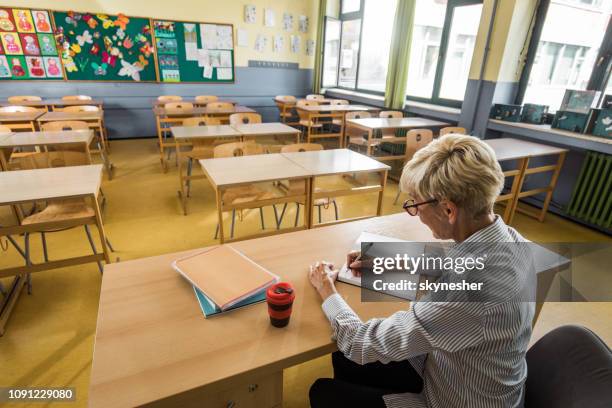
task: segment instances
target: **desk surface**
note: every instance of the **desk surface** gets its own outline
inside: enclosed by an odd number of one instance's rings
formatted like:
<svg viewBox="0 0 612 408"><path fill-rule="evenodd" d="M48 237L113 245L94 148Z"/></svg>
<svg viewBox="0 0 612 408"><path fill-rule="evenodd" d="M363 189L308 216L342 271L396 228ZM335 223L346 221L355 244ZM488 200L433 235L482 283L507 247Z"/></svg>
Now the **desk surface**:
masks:
<svg viewBox="0 0 612 408"><path fill-rule="evenodd" d="M296 106L296 108L302 110L310 112L339 112L362 111L373 111L380 110L380 108L363 105L316 105L314 106Z"/></svg>
<svg viewBox="0 0 612 408"><path fill-rule="evenodd" d="M50 112L46 112L41 116L37 118L38 121L45 122L49 121L88 120L98 120L102 119L103 115L103 111L83 112L73 112L54 111Z"/></svg>
<svg viewBox="0 0 612 408"><path fill-rule="evenodd" d="M346 149L331 149L333 150L312 151L302 152L282 153L283 156L309 171L310 175L318 176L375 171L378 170L390 170L389 166L362 154Z"/></svg>
<svg viewBox="0 0 612 408"><path fill-rule="evenodd" d="M403 118L371 118L351 119L347 119L347 124L354 124L364 128L373 129L400 128L421 128L436 127L449 126L449 123L440 121L423 118L409 117Z"/></svg>
<svg viewBox="0 0 612 408"><path fill-rule="evenodd" d="M136 406L195 389L214 391L221 381L248 372L256 371L267 374L333 351L336 345L330 338L329 324L321 310L319 296L307 280L308 265L323 259L342 265L347 252L362 231L391 234L403 238L418 240L431 240L431 233L414 217L401 214L252 240L231 244L254 261L293 284L297 293L290 322L286 328L278 329L270 326L266 304L257 304L209 319L204 318L190 284L170 267L171 262L192 251L106 265L102 283L89 396L89 407ZM339 283L338 290L363 319L387 316L398 310L407 308L406 302L380 303L360 303L360 288Z"/></svg>
<svg viewBox="0 0 612 408"><path fill-rule="evenodd" d="M255 113L256 111L248 107L240 105L236 105L231 109L211 109L207 107L195 107L191 109L167 109L161 106L155 106L153 109L154 114L160 116L178 116L201 115L209 114L212 115L217 114L219 115L237 113Z"/></svg>
<svg viewBox="0 0 612 408"><path fill-rule="evenodd" d="M568 151L568 149L560 148L548 145L525 141L523 140L511 138L502 138L498 139L483 140L493 148L499 161L512 160L528 157L533 157L551 155L557 155Z"/></svg>
<svg viewBox="0 0 612 408"><path fill-rule="evenodd" d="M103 165L98 164L94 165L61 167L29 170L21 170L0 172L0 205L4 205L37 200L46 200L94 195L98 193L102 179L102 173Z"/></svg>
<svg viewBox="0 0 612 408"><path fill-rule="evenodd" d="M14 103L10 103L4 99L1 103L0 101L0 106L16 106L14 105L23 106L42 107L54 105L69 106L89 105L93 105L97 106L103 104L103 100L99 99L83 100L73 100L51 99L45 99L40 101L23 101Z"/></svg>
<svg viewBox="0 0 612 408"><path fill-rule="evenodd" d="M37 111L33 112L0 112L0 122L10 122L25 121L27 122L36 120L39 117L45 112L43 111Z"/></svg>
<svg viewBox="0 0 612 408"><path fill-rule="evenodd" d="M211 126L175 126L171 127L171 132L176 139L212 138L225 137L240 137L241 133L229 125L215 125Z"/></svg>
<svg viewBox="0 0 612 408"><path fill-rule="evenodd" d="M94 136L92 130L76 130L74 131L53 131L31 132L23 132L6 134L0 135L0 147L16 147L35 146L85 143L90 144Z"/></svg>
<svg viewBox="0 0 612 408"><path fill-rule="evenodd" d="M273 123L264 123L244 124L232 126L244 136L272 135L276 135L287 134L294 135L301 132L299 130L290 126L286 125L282 123L275 122Z"/></svg>
<svg viewBox="0 0 612 408"><path fill-rule="evenodd" d="M210 182L217 187L222 186L228 186L289 179L302 178L310 176L310 172L285 157L281 154L276 153L274 154L266 154L226 158L204 159L199 161Z"/></svg>
<svg viewBox="0 0 612 408"><path fill-rule="evenodd" d="M197 102L195 101L195 97L186 97L179 101L160 101L156 99L152 101L152 105L155 106L162 106L167 103L178 102L188 102L201 106L206 104L203 102ZM234 105L238 105L238 102L232 100L226 99L219 99L215 101L207 102L208 103L218 102L225 103L230 103Z"/></svg>

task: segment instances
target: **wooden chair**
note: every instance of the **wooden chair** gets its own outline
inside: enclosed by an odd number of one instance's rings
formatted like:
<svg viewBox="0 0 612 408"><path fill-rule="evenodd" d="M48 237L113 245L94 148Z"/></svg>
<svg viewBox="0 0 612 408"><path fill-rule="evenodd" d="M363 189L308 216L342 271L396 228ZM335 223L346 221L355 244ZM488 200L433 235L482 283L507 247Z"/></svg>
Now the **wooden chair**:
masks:
<svg viewBox="0 0 612 408"><path fill-rule="evenodd" d="M325 96L324 95L316 94L309 94L306 96L306 100L324 100L325 98Z"/></svg>
<svg viewBox="0 0 612 408"><path fill-rule="evenodd" d="M100 152L103 157L104 161L106 162L103 152L108 152L109 146L108 137L106 129L104 123L102 116L99 120L86 121L91 125L89 127L94 129L98 131L100 135L100 141L99 146ZM67 106L63 108L56 110L70 113L102 112L102 109L100 107L92 105L76 105L74 106ZM109 178L110 176L110 169L109 171Z"/></svg>
<svg viewBox="0 0 612 408"><path fill-rule="evenodd" d="M304 135L304 129L306 132L306 136L305 138L307 142L310 142L310 135L316 133L315 130L321 130L323 125L315 120L317 119L311 120L307 112L297 109L299 120L298 124L302 127L302 132ZM299 100L296 105L297 107L310 106L317 106L320 104L315 100Z"/></svg>
<svg viewBox="0 0 612 408"><path fill-rule="evenodd" d="M20 95L16 96L11 96L7 98L7 101L12 104L17 104L21 102L27 102L42 101L42 98L38 96Z"/></svg>
<svg viewBox="0 0 612 408"><path fill-rule="evenodd" d="M235 113L229 116L229 125L235 126L243 124L247 124L262 123L262 118L260 114L254 113Z"/></svg>
<svg viewBox="0 0 612 408"><path fill-rule="evenodd" d="M0 171L8 170L8 168L4 168L4 163L8 166L11 156L13 152L13 148L0 148ZM4 134L8 134L12 133L12 131L8 126L0 125L0 136Z"/></svg>
<svg viewBox="0 0 612 408"><path fill-rule="evenodd" d="M34 119L25 120L17 115L14 119L11 119L7 121L4 121L4 125L8 127L13 131L36 131L36 120ZM8 106L0 107L0 113L10 113L33 112L46 112L46 107L41 109L41 108L26 106L14 105Z"/></svg>
<svg viewBox="0 0 612 408"><path fill-rule="evenodd" d="M294 125L298 124L296 116L295 107L297 100L295 96L287 95L278 95L273 99L279 111L280 122L289 125Z"/></svg>
<svg viewBox="0 0 612 408"><path fill-rule="evenodd" d="M434 140L433 133L430 129L414 129L407 132L406 137L406 143L404 165L413 157L416 152L426 146ZM397 201L401 193L399 184L398 189L396 196L394 200L394 204L397 204Z"/></svg>
<svg viewBox="0 0 612 408"><path fill-rule="evenodd" d="M216 117L220 120L223 125L229 123L229 117L234 110L234 105L229 102L211 102L206 105L206 107L209 113L206 115Z"/></svg>
<svg viewBox="0 0 612 408"><path fill-rule="evenodd" d="M48 122L41 124L41 131L59 131L80 130L85 130L89 129L88 123L83 121L56 121L52 122Z"/></svg>
<svg viewBox="0 0 612 408"><path fill-rule="evenodd" d="M7 113L28 112L37 112L41 110L34 107L26 106L11 105L11 106L0 107L0 112Z"/></svg>
<svg viewBox="0 0 612 408"><path fill-rule="evenodd" d="M462 127L445 127L440 129L438 138L451 133L456 134L460 134L465 135L466 133L466 129Z"/></svg>
<svg viewBox="0 0 612 408"><path fill-rule="evenodd" d="M60 98L64 101L84 100L92 100L92 98L91 96L83 95L67 95Z"/></svg>
<svg viewBox="0 0 612 408"><path fill-rule="evenodd" d="M347 145L350 148L351 145L362 147L367 147L367 134L360 130L349 126L347 126L346 130L346 134L349 139ZM368 118L372 117L371 112L359 111L352 112L346 112L346 119L355 119ZM376 145L380 144L380 142L377 142Z"/></svg>
<svg viewBox="0 0 612 408"><path fill-rule="evenodd" d="M215 102L218 101L218 97L213 95L197 95L199 96L195 96L195 103L198 105L206 105L211 102Z"/></svg>
<svg viewBox="0 0 612 408"><path fill-rule="evenodd" d="M382 111L378 114L380 118L403 118L403 112L399 111ZM395 137L395 130L393 129L383 129L381 134L382 138L389 137Z"/></svg>
<svg viewBox="0 0 612 408"><path fill-rule="evenodd" d="M348 100L338 99L334 99L330 101L330 105L349 105L349 101ZM340 119L332 119L332 124L335 126L341 126L342 124L342 120Z"/></svg>
<svg viewBox="0 0 612 408"><path fill-rule="evenodd" d="M314 143L299 143L285 146L281 149L281 153L317 151L324 150L323 145ZM329 208L329 204L333 204L336 221L339 218L338 207L335 199L327 197L314 200L314 205L318 210L318 219L320 224L322 220L322 208ZM289 195L302 194L305 188L304 181L289 180L288 185L284 183L281 184L282 188L286 190ZM277 229L279 229L285 214L288 203L284 203L280 216L277 221ZM294 226L297 227L299 219L300 209L300 203L296 201L296 212ZM315 191L320 191L320 188L315 188Z"/></svg>
<svg viewBox="0 0 612 408"><path fill-rule="evenodd" d="M194 108L194 104L190 102L174 101L172 102L168 102L164 104L164 108L167 110L191 110Z"/></svg>
<svg viewBox="0 0 612 408"><path fill-rule="evenodd" d="M194 116L194 104L190 102L172 101L163 103L163 106L165 113L161 116L156 116L158 131L158 143L160 151L160 160L164 173L168 170L167 162L171 159L172 147L177 147L175 142L167 140L171 134L170 130L171 126L182 126L184 119L189 118ZM164 156L164 149L167 149L167 160ZM178 163L178 155L177 157L177 165Z"/></svg>
<svg viewBox="0 0 612 408"><path fill-rule="evenodd" d="M182 96L172 95L161 95L163 96L159 96L157 99L158 102L171 102L182 101Z"/></svg>
<svg viewBox="0 0 612 408"><path fill-rule="evenodd" d="M224 204L228 203L231 205L251 202L264 199L272 198L273 195L253 185L234 187L229 188L224 191L221 199ZM213 152L214 158L221 158L265 154L263 146L250 142L233 142L223 144L215 147ZM236 214L236 209L232 209L232 218L230 234L230 240L234 235L235 220ZM259 207L261 226L262 230L266 228L264 220L263 207ZM215 239L217 239L219 231L219 223L215 233ZM274 206L275 216L276 220L276 209ZM242 219L241 213L239 218Z"/></svg>

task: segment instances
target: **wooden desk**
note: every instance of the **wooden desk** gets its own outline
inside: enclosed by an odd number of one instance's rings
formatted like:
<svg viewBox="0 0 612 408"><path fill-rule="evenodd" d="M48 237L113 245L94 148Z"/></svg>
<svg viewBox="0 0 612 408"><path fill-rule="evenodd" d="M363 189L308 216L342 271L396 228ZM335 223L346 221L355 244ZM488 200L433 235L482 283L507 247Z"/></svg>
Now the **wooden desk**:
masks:
<svg viewBox="0 0 612 408"><path fill-rule="evenodd" d="M372 146L381 142L396 143L406 143L406 137L386 137L384 138L374 137L374 132L387 129L405 129L403 130L440 128L451 125L448 123L424 118L410 117L403 118L372 118L350 119L346 120L347 133L349 128L355 128L366 132L368 136L366 142L366 154L373 157ZM385 161L394 160L405 160L405 154L401 155L390 155L376 156L377 160Z"/></svg>
<svg viewBox="0 0 612 408"><path fill-rule="evenodd" d="M321 300L307 279L308 265L323 259L342 266L349 250L362 231L386 235L413 241L434 241L431 231L417 219L403 213L350 223L245 241L231 244L247 256L294 286L296 296L289 325L281 330L270 326L266 304L253 305L205 320L190 284L170 267L171 262L196 250L106 265L102 282L89 395L90 408L151 405L158 407L227 407L232 400L238 407L278 407L282 402L282 370L335 351L337 346L330 336L329 323L321 310ZM409 304L403 301L361 303L360 288L339 282L336 289L364 321L374 317L386 317L399 310L408 310ZM257 388L249 393L249 386L256 384Z"/></svg>
<svg viewBox="0 0 612 408"><path fill-rule="evenodd" d="M13 131L17 130L18 131L36 131L36 121L39 117L45 113L44 111L39 111L35 112L0 112L0 124L9 127Z"/></svg>
<svg viewBox="0 0 612 408"><path fill-rule="evenodd" d="M48 111L50 107L53 110L58 107L74 106L78 106L87 105L97 106L102 109L103 107L103 100L99 99L83 100L63 100L61 98L57 99L44 99L40 101L23 101L15 103L9 103L8 101L4 101L0 102L0 106L13 106L11 105L27 106L44 108Z"/></svg>
<svg viewBox="0 0 612 408"><path fill-rule="evenodd" d="M170 134L172 126L181 126L184 119L190 117L216 117L225 122L229 121L229 115L236 113L254 113L254 110L245 106L237 105L232 109L215 110L205 107L195 107L191 109L167 109L162 106L154 106L153 110L156 120L156 125L158 134L160 153L160 160L164 173L168 169L164 149L168 147L175 147L175 142L166 140ZM168 152L168 160L170 153Z"/></svg>
<svg viewBox="0 0 612 408"><path fill-rule="evenodd" d="M507 202L504 214L504 219L507 224L511 224L516 210L537 219L541 222L544 220L568 149L562 148L510 138L484 140L494 150L499 161L517 161L518 165L515 169L504 172L505 177L513 177L510 193L500 195L497 201L503 201ZM552 175L548 185L544 187L523 191L523 184L527 175L552 171ZM546 192L545 199L541 210L535 213L518 208L518 199L534 195ZM536 167L529 167L530 158L543 156L558 156L555 164Z"/></svg>
<svg viewBox="0 0 612 408"><path fill-rule="evenodd" d="M186 102L194 104L194 106L200 107L205 106L209 103L217 102L224 103L230 103L233 105L238 105L238 102L228 99L218 99L218 100L205 103L201 102L196 102L195 97L185 97L180 101L160 101L155 98L152 102L153 107L158 106L163 107L166 103L179 102Z"/></svg>
<svg viewBox="0 0 612 408"><path fill-rule="evenodd" d="M87 123L91 129L98 132L96 136L96 149L92 149L92 152L100 155L105 165L110 179L112 175L113 166L107 156L109 148L108 143L107 136L103 121L103 111L91 112L75 112L54 111L48 112L37 118L39 124L56 121L82 121Z"/></svg>
<svg viewBox="0 0 612 408"><path fill-rule="evenodd" d="M224 236L223 212L226 211L253 208L258 208L263 206L293 202L298 202L304 204L306 209L305 213L309 216L310 200L309 194L310 174L307 170L280 154L264 154L259 155L225 158L207 159L199 161L208 179L215 190L221 243L239 240L244 238L226 240ZM242 203L225 203L223 199L224 193L234 187L247 186L256 183L273 182L283 180L304 180L304 192L288 195L283 194L273 198L260 199ZM304 216L304 226L287 229L284 231L293 231L308 228L308 216ZM279 233L276 229L271 232L266 232L251 236L264 236Z"/></svg>
<svg viewBox="0 0 612 408"><path fill-rule="evenodd" d="M317 106L296 106L296 110L300 111L307 116L307 120L314 122L319 122L319 119L326 118L330 120L336 119L341 120L340 131L336 133L312 133L310 128L307 129L306 136L306 141L310 144L312 139L331 138L338 138L340 148L344 147L344 138L345 116L347 112L362 111L377 111L381 109L364 105L319 105Z"/></svg>
<svg viewBox="0 0 612 408"><path fill-rule="evenodd" d="M0 135L0 170L8 170L8 157L5 157L1 150L3 148L38 147L70 145L83 144L83 150L89 158L91 163L89 147L94 137L93 130L78 130L76 131L33 132L23 132Z"/></svg>
<svg viewBox="0 0 612 408"><path fill-rule="evenodd" d="M286 153L281 153L286 158L306 169L312 178L310 185L310 207L307 212L309 216L308 224L309 228L313 228L312 210L315 200L321 198L345 196L378 192L378 199L376 215L381 216L383 198L389 166L359 153L346 149L334 149L330 150ZM367 174L368 173L378 173L380 180L380 185L362 186L341 190L324 190L316 191L316 177L335 175ZM319 224L315 226L326 225L373 217L371 216L363 216L354 218Z"/></svg>
<svg viewBox="0 0 612 408"><path fill-rule="evenodd" d="M29 264L23 266L11 267L0 270L0 278L15 276L8 296L4 298L0 307L0 334L3 333L5 324L29 274L49 269L100 261L110 262L98 200L102 176L102 165L95 165L64 167L30 170L0 172L0 206L17 206L21 204L39 201L53 201L65 199L83 198L91 201L91 205L94 210L94 216L60 221L52 221L28 225L4 226L0 228L0 236L18 235L91 224L95 224L98 229L102 247L102 253Z"/></svg>
<svg viewBox="0 0 612 408"><path fill-rule="evenodd" d="M233 126L237 131L241 133L243 140L251 138L257 139L266 136L286 136L295 137L295 143L299 143L300 139L300 131L283 123L274 122L272 123L265 123L243 124Z"/></svg>
<svg viewBox="0 0 612 408"><path fill-rule="evenodd" d="M174 138L178 164L180 189L178 193L183 209L184 215L187 215L187 199L189 195L191 180L206 178L202 175L192 176L193 164L193 160L189 158L186 176L183 169L182 146L189 145L189 142L195 139L220 139L224 138L233 139L237 139L241 138L241 133L229 125L220 125L218 126L172 126L171 131Z"/></svg>

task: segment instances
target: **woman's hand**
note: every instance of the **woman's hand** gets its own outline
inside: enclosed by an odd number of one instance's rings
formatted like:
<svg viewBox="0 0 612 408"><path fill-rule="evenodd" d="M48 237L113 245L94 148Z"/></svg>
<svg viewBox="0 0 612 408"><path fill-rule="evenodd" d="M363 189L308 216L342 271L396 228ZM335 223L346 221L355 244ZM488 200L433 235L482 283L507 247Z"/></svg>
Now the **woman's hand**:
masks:
<svg viewBox="0 0 612 408"><path fill-rule="evenodd" d="M337 292L334 283L337 277L339 270L334 270L332 264L325 262L317 262L316 264L310 266L309 277L310 282L320 295L323 301L333 294Z"/></svg>

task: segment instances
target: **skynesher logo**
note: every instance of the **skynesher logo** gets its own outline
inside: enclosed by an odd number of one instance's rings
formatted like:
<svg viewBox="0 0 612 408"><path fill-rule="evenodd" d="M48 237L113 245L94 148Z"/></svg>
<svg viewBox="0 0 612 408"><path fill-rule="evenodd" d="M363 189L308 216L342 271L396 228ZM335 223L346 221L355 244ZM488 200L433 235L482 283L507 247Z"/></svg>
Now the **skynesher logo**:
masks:
<svg viewBox="0 0 612 408"><path fill-rule="evenodd" d="M484 269L484 261L487 255L480 257L436 257L421 255L416 257L405 254L396 254L395 257L377 257L373 258L372 270L374 274L381 274L386 271L395 270L402 270L414 274L426 271L440 271L442 270L453 271L458 274L462 274L467 271L476 270L480 271Z"/></svg>

